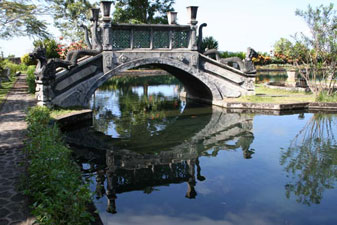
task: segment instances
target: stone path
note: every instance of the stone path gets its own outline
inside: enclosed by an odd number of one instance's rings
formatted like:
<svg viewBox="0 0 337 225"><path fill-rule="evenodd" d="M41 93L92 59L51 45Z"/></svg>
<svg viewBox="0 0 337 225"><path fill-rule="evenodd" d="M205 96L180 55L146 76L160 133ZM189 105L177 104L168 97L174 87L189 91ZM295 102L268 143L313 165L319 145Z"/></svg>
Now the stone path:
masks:
<svg viewBox="0 0 337 225"><path fill-rule="evenodd" d="M23 141L25 137L26 124L25 119L27 108L36 104L33 96L27 93L28 88L25 81L26 77L25 75L21 75L12 89L9 93L5 102L0 110L0 225L14 224L21 225L28 225L32 224L33 219L29 216L27 203L27 199L19 192L17 188L21 177L24 173L24 168L19 164L25 159L22 151L23 145Z"/></svg>

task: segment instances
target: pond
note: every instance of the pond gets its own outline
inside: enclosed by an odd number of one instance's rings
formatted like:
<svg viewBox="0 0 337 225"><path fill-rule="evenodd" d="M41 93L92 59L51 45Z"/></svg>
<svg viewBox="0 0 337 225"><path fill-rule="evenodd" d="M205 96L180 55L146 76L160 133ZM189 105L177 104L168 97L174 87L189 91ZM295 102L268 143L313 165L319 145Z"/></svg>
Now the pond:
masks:
<svg viewBox="0 0 337 225"><path fill-rule="evenodd" d="M112 225L137 224L168 224L206 224L210 225L227 224L303 224L308 225L327 224L336 224L337 194L337 170L336 115L304 112L286 115L269 115L235 112L187 101L179 98L180 86L172 80L162 85L147 82L143 85L138 82L123 82L123 86L112 82L96 92L90 104L94 110L93 126L74 129L67 132L67 142L71 144L83 172L83 178L91 181L90 187L94 194L94 202L104 224Z"/></svg>

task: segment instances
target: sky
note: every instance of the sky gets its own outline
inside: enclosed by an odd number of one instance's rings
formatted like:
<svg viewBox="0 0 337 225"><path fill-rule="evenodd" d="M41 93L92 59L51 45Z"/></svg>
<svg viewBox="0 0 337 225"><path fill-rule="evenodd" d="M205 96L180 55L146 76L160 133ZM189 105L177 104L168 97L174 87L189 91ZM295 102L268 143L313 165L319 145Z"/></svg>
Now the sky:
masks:
<svg viewBox="0 0 337 225"><path fill-rule="evenodd" d="M268 52L273 49L274 43L282 37L290 39L297 32L303 32L308 34L308 29L303 19L295 14L296 9L306 10L309 4L315 7L322 4L327 5L334 0L176 0L174 7L175 11L178 12L178 24L187 24L188 22L186 6L199 6L197 18L198 24L206 23L209 25L203 29L204 36L212 36L219 42L219 51L230 51L234 52L241 51L245 52L247 47L251 47L260 52ZM24 36L19 38L14 38L8 41L0 40L0 51L3 51L4 57L13 54L16 56L20 56L33 50L32 40ZM49 31L53 33L56 38L61 35L50 25ZM337 4L335 2L335 10Z"/></svg>

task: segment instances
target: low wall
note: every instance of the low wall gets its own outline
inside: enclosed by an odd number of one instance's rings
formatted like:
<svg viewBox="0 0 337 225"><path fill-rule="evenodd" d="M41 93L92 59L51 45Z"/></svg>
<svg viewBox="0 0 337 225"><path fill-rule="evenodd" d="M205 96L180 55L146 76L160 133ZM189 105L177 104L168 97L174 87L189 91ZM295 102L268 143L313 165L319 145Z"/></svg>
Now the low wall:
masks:
<svg viewBox="0 0 337 225"><path fill-rule="evenodd" d="M65 130L77 129L82 126L88 126L92 125L92 110L88 109L84 109L86 110L80 110L64 114L60 116L55 117L54 120L63 132Z"/></svg>

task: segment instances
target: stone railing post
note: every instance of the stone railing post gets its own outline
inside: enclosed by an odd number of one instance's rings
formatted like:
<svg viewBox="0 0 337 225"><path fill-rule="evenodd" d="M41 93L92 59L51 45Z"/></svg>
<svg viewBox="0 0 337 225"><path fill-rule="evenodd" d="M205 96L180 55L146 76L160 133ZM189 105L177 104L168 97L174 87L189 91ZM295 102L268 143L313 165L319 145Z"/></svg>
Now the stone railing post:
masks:
<svg viewBox="0 0 337 225"><path fill-rule="evenodd" d="M112 2L110 1L101 1L101 8L103 16L102 23L103 34L102 39L103 39L102 43L103 47L103 72L106 73L112 69L114 65L113 66L112 48L112 41L111 32L112 26L111 21L112 23L112 19L110 16L110 11Z"/></svg>
<svg viewBox="0 0 337 225"><path fill-rule="evenodd" d="M198 6L188 6L187 9L189 17L190 20L188 24L190 24L191 29L190 36L189 49L192 50L198 50L197 41L196 34L197 36L197 25L198 21L196 20L198 8Z"/></svg>
<svg viewBox="0 0 337 225"><path fill-rule="evenodd" d="M50 83L46 81L42 80L35 80L36 86L35 93L35 97L37 100L37 105L42 106L49 106L51 105L52 95L52 89Z"/></svg>
<svg viewBox="0 0 337 225"><path fill-rule="evenodd" d="M111 37L110 30L111 32L111 23L112 19L110 16L110 10L112 2L110 1L101 1L101 8L103 15L103 20L102 18L103 25L102 23L103 33L103 51L110 50L112 50Z"/></svg>

